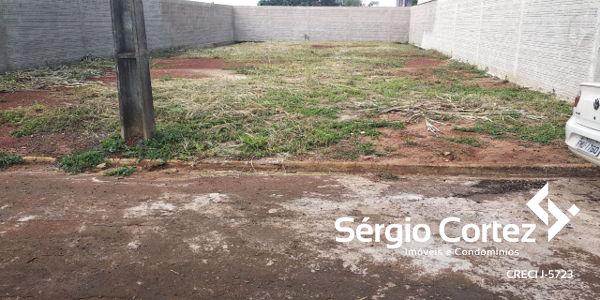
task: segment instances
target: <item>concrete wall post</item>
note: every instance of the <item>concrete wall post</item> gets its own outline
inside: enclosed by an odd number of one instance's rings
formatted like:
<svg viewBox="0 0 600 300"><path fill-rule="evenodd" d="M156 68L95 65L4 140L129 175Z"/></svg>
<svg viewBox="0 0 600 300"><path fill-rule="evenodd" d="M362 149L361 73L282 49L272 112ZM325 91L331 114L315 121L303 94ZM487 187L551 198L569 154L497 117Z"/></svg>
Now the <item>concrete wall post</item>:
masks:
<svg viewBox="0 0 600 300"><path fill-rule="evenodd" d="M111 0L111 10L113 29L113 35L115 43L115 56L117 64L117 72L121 122L122 126L122 136L129 145L134 144L142 139L147 140L153 136L155 125L150 72L142 0Z"/></svg>

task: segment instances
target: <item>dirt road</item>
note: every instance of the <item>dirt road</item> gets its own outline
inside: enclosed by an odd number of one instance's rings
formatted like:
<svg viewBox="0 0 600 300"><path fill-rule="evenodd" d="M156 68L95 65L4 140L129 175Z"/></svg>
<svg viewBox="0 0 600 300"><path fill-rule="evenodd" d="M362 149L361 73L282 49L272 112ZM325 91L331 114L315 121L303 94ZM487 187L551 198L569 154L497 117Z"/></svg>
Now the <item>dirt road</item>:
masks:
<svg viewBox="0 0 600 300"><path fill-rule="evenodd" d="M150 299L159 298L284 299L288 298L343 299L494 299L499 298L566 299L575 296L591 299L600 297L600 258L597 253L600 246L600 183L594 179L550 179L550 199L564 211L573 203L581 210L553 241L546 240L547 227L527 208L526 203L548 180L509 181L466 178L417 177L386 179L364 176L294 174L290 175L181 172L171 170L138 174L126 179L108 178L99 174L69 175L44 167L26 167L0 172L0 298L123 298ZM335 229L335 219L347 216L357 218L354 227L369 216L368 224L398 223L431 224L432 238L425 242L407 242L397 249L388 249L385 242L362 242L338 243L334 238L345 236ZM460 235L460 226L469 223L536 223L535 243L443 242L436 226L446 217L459 217L462 221L448 226L451 235ZM573 278L510 279L510 270L557 270L573 271ZM460 250L512 250L513 255L462 255ZM419 255L418 250L448 251L451 255Z"/></svg>

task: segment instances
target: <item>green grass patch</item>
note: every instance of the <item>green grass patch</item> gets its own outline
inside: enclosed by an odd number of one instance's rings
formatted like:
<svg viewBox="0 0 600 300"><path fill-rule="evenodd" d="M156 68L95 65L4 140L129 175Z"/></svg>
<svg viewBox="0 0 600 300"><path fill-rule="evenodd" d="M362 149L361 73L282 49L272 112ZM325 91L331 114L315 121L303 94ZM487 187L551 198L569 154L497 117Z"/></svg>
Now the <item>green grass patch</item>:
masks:
<svg viewBox="0 0 600 300"><path fill-rule="evenodd" d="M4 152L0 151L0 169L3 169L13 165L21 164L24 162L22 157L18 155Z"/></svg>
<svg viewBox="0 0 600 300"><path fill-rule="evenodd" d="M25 113L21 110L4 110L0 111L0 125L7 124L5 123L14 124L18 124L24 117Z"/></svg>
<svg viewBox="0 0 600 300"><path fill-rule="evenodd" d="M487 77L487 71L479 69L477 66L455 60L450 60L450 62L445 66L448 70L453 71L461 71L467 73L478 75L481 77Z"/></svg>
<svg viewBox="0 0 600 300"><path fill-rule="evenodd" d="M549 144L564 139L565 135L564 129L564 125L560 124L544 123L537 125L531 125L520 122L509 122L505 123L489 121L480 121L471 127L456 127L455 130L465 132L472 132L486 134L496 138L506 138L511 136L516 137L522 140L542 144Z"/></svg>
<svg viewBox="0 0 600 300"><path fill-rule="evenodd" d="M87 150L63 157L59 162L59 167L65 171L74 174L83 172L91 169L105 162L106 157L105 153L99 150Z"/></svg>
<svg viewBox="0 0 600 300"><path fill-rule="evenodd" d="M474 147L480 147L484 144L481 140L476 138L462 137L447 137L446 139L449 141L454 143L468 145Z"/></svg>
<svg viewBox="0 0 600 300"><path fill-rule="evenodd" d="M101 142L103 152L109 154L121 154L127 157L134 157L142 159L188 159L198 157L205 157L226 155L230 158L241 159L266 157L281 153L296 155L304 154L310 151L334 145L343 140L359 137L373 137L379 135L379 129L383 128L400 129L404 128L404 124L397 121L374 120L364 119L348 121L340 121L328 119L306 123L296 120L288 120L281 123L267 124L261 122L252 128L245 128L241 123L239 128L227 128L227 133L216 130L215 126L204 125L200 122L178 123L172 123L158 126L155 137L138 145L131 147L127 146L116 133ZM361 148L360 153L366 154L368 149Z"/></svg>
<svg viewBox="0 0 600 300"><path fill-rule="evenodd" d="M110 169L104 172L104 176L115 177L127 177L132 175L136 171L136 167L132 166L125 166L123 167L119 167Z"/></svg>

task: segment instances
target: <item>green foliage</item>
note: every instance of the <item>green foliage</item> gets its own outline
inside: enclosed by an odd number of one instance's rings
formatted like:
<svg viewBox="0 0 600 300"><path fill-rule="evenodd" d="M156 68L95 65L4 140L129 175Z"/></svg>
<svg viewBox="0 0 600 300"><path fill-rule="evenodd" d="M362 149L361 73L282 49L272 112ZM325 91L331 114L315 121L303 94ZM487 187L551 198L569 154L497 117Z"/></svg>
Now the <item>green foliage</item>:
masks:
<svg viewBox="0 0 600 300"><path fill-rule="evenodd" d="M105 172L104 171L104 176L126 177L130 176L136 171L136 167L132 166L125 166L123 167L119 167L110 169Z"/></svg>
<svg viewBox="0 0 600 300"><path fill-rule="evenodd" d="M565 136L564 126L555 124L548 123L544 123L540 125L526 126L520 127L517 133L522 140L531 141L540 144L549 144L557 140L563 140Z"/></svg>
<svg viewBox="0 0 600 300"><path fill-rule="evenodd" d="M269 137L265 134L254 135L246 133L240 136L240 140L242 144L242 152L248 156L261 157L266 156L268 152Z"/></svg>
<svg viewBox="0 0 600 300"><path fill-rule="evenodd" d="M484 77L488 76L486 71L479 69L477 66L462 62L455 60L451 60L447 65L447 69L451 71L461 71L466 72Z"/></svg>
<svg viewBox="0 0 600 300"><path fill-rule="evenodd" d="M63 157L59 162L59 167L65 171L73 174L80 173L93 168L102 163L105 162L105 155L102 151L96 150L87 150L74 154Z"/></svg>
<svg viewBox="0 0 600 300"><path fill-rule="evenodd" d="M273 155L279 153L302 154L312 150L333 145L345 139L361 136L370 137L379 135L378 129L384 128L399 129L404 128L404 124L397 121L390 121L363 119L347 121L340 121L328 119L320 119L311 123L297 120L288 120L280 124L274 124L272 129L264 128L264 120L257 120L256 124L249 123L245 128L242 124L227 134L215 129L215 124L206 124L200 127L201 122L189 122L162 124L158 125L155 137L136 146L132 147L126 146L120 137L114 134L100 143L105 154L122 154L129 157L136 157L142 159L160 159L167 160L175 158L186 159L201 156L206 156L210 153L219 149L221 145L214 143L220 140L227 144L235 142L237 146L229 150L231 155L236 158L259 158ZM367 149L362 149L360 153L368 153ZM251 131L243 131L248 127Z"/></svg>
<svg viewBox="0 0 600 300"><path fill-rule="evenodd" d="M113 134L101 142L101 147L104 152L110 154L114 154L124 152L128 150L129 148L119 134Z"/></svg>
<svg viewBox="0 0 600 300"><path fill-rule="evenodd" d="M23 163L23 159L21 156L14 154L4 152L0 151L0 169L6 168L13 165L21 164Z"/></svg>
<svg viewBox="0 0 600 300"><path fill-rule="evenodd" d="M4 110L0 111L0 125L7 124L5 123L15 124L19 123L24 117L24 112L21 110Z"/></svg>
<svg viewBox="0 0 600 300"><path fill-rule="evenodd" d="M480 139L475 138L463 137L447 137L449 138L445 138L449 141L455 143L467 145L474 147L480 147L484 144L483 143Z"/></svg>
<svg viewBox="0 0 600 300"><path fill-rule="evenodd" d="M521 122L512 122L508 123L489 121L480 121L471 127L456 127L455 130L459 131L481 133L490 135L497 138L503 138L511 135L525 141L534 142L540 144L549 144L558 140L563 140L565 135L564 128L562 124L543 123L538 125L531 125Z"/></svg>

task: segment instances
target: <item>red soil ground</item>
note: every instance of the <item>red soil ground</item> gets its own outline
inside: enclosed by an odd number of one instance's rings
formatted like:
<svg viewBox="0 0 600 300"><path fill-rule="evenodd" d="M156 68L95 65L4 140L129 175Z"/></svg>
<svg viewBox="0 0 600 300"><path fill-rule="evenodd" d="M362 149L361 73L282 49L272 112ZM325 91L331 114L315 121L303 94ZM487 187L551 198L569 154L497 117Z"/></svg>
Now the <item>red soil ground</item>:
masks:
<svg viewBox="0 0 600 300"><path fill-rule="evenodd" d="M0 126L0 150L18 153L24 155L43 155L60 156L71 153L75 151L87 148L93 145L96 142L92 139L73 134L63 133L56 133L36 134L35 135L17 138L10 135L18 127L10 124L4 124ZM78 101L73 94L72 89L67 87L53 87L46 90L24 91L19 91L8 93L0 93L0 110L31 107L33 105L41 105L44 109L68 105L72 105Z"/></svg>
<svg viewBox="0 0 600 300"><path fill-rule="evenodd" d="M26 91L19 91L8 93L0 93L0 110L11 109L21 107L26 107L37 104L40 104L47 107L52 107L73 101L72 97L70 97L72 94L69 88L61 87L58 87L46 90Z"/></svg>
<svg viewBox="0 0 600 300"><path fill-rule="evenodd" d="M579 159L574 156L561 144L541 145L513 139L495 139L488 136L475 133L466 133L453 130L456 124L436 125L441 131L437 137L427 131L425 121L417 123L409 124L405 130L399 131L383 130L376 143L378 152L386 154L385 159L390 159L404 163L421 163L434 164L453 163L513 165L524 165L567 163L582 163ZM483 142L482 146L476 147L457 143L447 140L452 137L464 137L475 138Z"/></svg>
<svg viewBox="0 0 600 300"><path fill-rule="evenodd" d="M151 76L153 78L159 78L157 79L168 77L179 78L196 79L210 77L202 70L213 70L224 69L228 65L221 59L200 58L192 59L168 58L170 59L156 59L152 61ZM93 80L104 82L102 83L116 83L116 75L114 71L109 71L104 75Z"/></svg>

